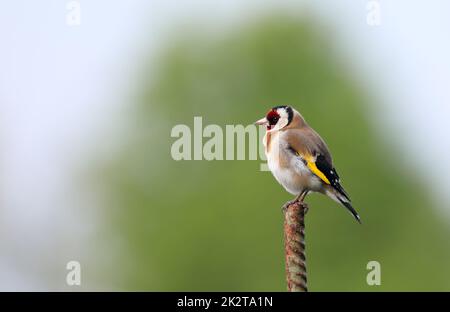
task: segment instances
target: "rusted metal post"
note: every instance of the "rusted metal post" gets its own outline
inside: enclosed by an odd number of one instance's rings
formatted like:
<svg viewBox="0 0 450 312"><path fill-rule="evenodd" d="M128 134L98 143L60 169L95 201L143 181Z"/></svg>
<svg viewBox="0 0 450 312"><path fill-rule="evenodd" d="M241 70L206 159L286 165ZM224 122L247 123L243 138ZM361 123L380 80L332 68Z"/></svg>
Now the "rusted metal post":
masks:
<svg viewBox="0 0 450 312"><path fill-rule="evenodd" d="M287 285L288 291L295 292L307 292L307 275L306 268L305 245L305 214L308 208L306 203L297 201L295 202L289 203L284 211L285 215L284 226L284 235L285 253L286 271Z"/></svg>

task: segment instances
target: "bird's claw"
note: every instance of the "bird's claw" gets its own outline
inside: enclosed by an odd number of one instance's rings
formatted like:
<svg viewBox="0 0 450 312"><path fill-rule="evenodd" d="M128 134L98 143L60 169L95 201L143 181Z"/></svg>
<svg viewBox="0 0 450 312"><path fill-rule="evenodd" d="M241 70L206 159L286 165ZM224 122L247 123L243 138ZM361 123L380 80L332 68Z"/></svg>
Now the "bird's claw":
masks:
<svg viewBox="0 0 450 312"><path fill-rule="evenodd" d="M287 202L282 206L282 212L285 214L289 206L296 203L300 203L300 204L303 208L305 216L309 209L309 207L305 202L301 201L297 200L299 199L295 199Z"/></svg>
<svg viewBox="0 0 450 312"><path fill-rule="evenodd" d="M304 213L305 216L309 210L309 206L305 203L303 203Z"/></svg>
<svg viewBox="0 0 450 312"><path fill-rule="evenodd" d="M295 199L293 200L287 201L282 207L282 212L285 213L286 213L287 210L289 206L297 202L299 202Z"/></svg>

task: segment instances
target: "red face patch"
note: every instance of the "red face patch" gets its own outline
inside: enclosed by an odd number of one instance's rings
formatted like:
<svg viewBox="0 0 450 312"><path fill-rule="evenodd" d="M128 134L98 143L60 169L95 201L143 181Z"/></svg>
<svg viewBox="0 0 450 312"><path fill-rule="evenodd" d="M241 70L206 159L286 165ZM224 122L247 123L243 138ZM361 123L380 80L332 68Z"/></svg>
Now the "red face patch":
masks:
<svg viewBox="0 0 450 312"><path fill-rule="evenodd" d="M269 124L267 127L268 131L269 130L275 126L280 118L280 116L276 110L271 110L267 113L266 118L268 120Z"/></svg>

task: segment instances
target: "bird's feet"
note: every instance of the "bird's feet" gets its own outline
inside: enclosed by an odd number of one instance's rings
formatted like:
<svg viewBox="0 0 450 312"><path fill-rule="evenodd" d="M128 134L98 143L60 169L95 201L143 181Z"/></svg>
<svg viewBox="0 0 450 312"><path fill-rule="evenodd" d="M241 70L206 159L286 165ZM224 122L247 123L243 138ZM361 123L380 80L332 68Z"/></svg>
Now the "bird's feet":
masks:
<svg viewBox="0 0 450 312"><path fill-rule="evenodd" d="M309 210L309 206L304 202L302 202L303 207L304 211L304 215L306 215Z"/></svg>
<svg viewBox="0 0 450 312"><path fill-rule="evenodd" d="M287 210L289 206L297 202L297 200L295 199L293 200L287 201L281 208L282 212L285 213L286 213Z"/></svg>
<svg viewBox="0 0 450 312"><path fill-rule="evenodd" d="M301 203L299 204L304 205L304 203L302 202L297 198L286 202L282 207L282 212L285 213L290 205L297 203Z"/></svg>
<svg viewBox="0 0 450 312"><path fill-rule="evenodd" d="M308 205L304 202L299 200L300 199L296 199L286 202L282 207L282 212L285 214L289 206L293 204L298 203L303 207L304 212L305 216L309 209Z"/></svg>

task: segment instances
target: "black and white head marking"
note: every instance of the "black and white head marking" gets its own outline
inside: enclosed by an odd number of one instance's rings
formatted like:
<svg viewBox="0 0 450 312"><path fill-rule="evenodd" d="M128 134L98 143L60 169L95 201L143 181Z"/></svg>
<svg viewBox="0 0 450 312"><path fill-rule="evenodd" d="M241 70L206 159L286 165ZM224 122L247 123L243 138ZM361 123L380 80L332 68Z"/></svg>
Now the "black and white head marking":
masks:
<svg viewBox="0 0 450 312"><path fill-rule="evenodd" d="M294 114L293 109L289 106L276 106L272 108L272 110L268 113L267 117L270 123L271 119L276 122L276 129L281 129L287 126L292 122Z"/></svg>

